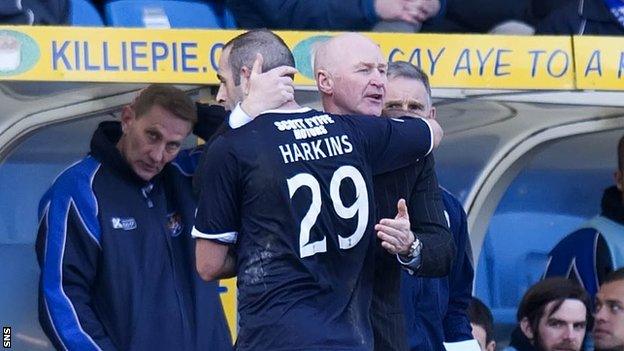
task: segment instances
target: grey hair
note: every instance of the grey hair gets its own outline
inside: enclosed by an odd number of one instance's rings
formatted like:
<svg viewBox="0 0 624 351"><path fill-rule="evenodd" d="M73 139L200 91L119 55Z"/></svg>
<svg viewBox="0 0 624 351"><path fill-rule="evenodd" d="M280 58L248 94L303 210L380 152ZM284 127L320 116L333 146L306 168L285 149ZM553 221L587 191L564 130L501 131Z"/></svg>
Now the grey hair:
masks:
<svg viewBox="0 0 624 351"><path fill-rule="evenodd" d="M394 78L400 78L413 79L421 82L424 86L426 90L427 94L427 98L429 106L431 106L431 89L428 76L422 69L408 62L404 61L396 61L392 62L389 62L388 67L387 74L389 79Z"/></svg>
<svg viewBox="0 0 624 351"><path fill-rule="evenodd" d="M251 69L256 58L256 54L260 53L263 57L262 73L280 66L288 66L295 67L295 61L292 53L281 37L266 29L258 29L246 32L236 37L225 44L224 50L231 47L229 58L229 63L233 76L235 85L240 85L240 71L242 67L247 67Z"/></svg>

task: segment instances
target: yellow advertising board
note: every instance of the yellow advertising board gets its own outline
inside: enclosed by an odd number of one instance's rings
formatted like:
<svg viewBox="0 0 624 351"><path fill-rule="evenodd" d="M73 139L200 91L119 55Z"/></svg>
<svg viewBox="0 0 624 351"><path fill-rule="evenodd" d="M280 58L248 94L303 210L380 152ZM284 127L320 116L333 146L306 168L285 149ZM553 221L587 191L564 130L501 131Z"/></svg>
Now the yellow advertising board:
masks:
<svg viewBox="0 0 624 351"><path fill-rule="evenodd" d="M605 90L624 90L624 39L615 37L579 36L573 38L576 64L577 89Z"/></svg>
<svg viewBox="0 0 624 351"><path fill-rule="evenodd" d="M221 300L226 318L231 331L232 340L236 340L238 322L237 317L237 295L236 278L232 278L219 281L219 289Z"/></svg>
<svg viewBox="0 0 624 351"><path fill-rule="evenodd" d="M177 30L105 28L0 26L0 80L119 82L217 84L216 73L220 53L224 43L241 32L216 30ZM367 33L379 46L390 61L403 60L419 65L429 74L433 87L495 89L574 89L574 56L572 50L571 37L522 37L506 36ZM277 32L293 50L299 72L296 81L297 85L313 85L312 54L315 46L336 33L308 32Z"/></svg>
<svg viewBox="0 0 624 351"><path fill-rule="evenodd" d="M517 36L469 35L388 34L371 34L370 37L380 44L382 51L386 53L389 61L408 61L422 68L430 77L432 86L448 88L517 89L574 89L574 74L573 55L570 37L540 37L538 41L535 37Z"/></svg>

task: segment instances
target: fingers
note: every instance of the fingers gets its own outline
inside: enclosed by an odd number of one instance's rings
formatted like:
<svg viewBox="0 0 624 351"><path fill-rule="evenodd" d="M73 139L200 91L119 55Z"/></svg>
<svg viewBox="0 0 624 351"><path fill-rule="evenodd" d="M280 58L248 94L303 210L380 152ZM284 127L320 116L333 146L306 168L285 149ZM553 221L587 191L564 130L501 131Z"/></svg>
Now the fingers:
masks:
<svg viewBox="0 0 624 351"><path fill-rule="evenodd" d="M413 16L416 21L420 23L425 22L430 16L424 11L417 11Z"/></svg>
<svg viewBox="0 0 624 351"><path fill-rule="evenodd" d="M381 246L385 249L391 254L398 254L399 252L398 248L386 242L382 241Z"/></svg>
<svg viewBox="0 0 624 351"><path fill-rule="evenodd" d="M408 234L404 230L377 224L374 229L378 231L378 237L381 239L389 242L396 245L400 245L408 240ZM386 237L390 237L391 239L385 240ZM379 235L382 234L383 238Z"/></svg>
<svg viewBox="0 0 624 351"><path fill-rule="evenodd" d="M396 218L409 218L408 212L405 199L399 199L398 203L397 204L397 214Z"/></svg>
<svg viewBox="0 0 624 351"><path fill-rule="evenodd" d="M422 22L417 19L416 18L416 13L408 12L403 12L398 19L401 21L409 23L414 25L418 25Z"/></svg>
<svg viewBox="0 0 624 351"><path fill-rule="evenodd" d="M284 76L293 75L297 73L298 73L298 71L295 67L287 66L279 66L267 72L267 73L271 72L271 73L276 75L277 76Z"/></svg>
<svg viewBox="0 0 624 351"><path fill-rule="evenodd" d="M262 73L263 57L260 53L256 53L256 58L253 64L251 74L254 75L258 75Z"/></svg>
<svg viewBox="0 0 624 351"><path fill-rule="evenodd" d="M385 243L388 245L392 246L397 252L401 251L402 246L399 241L398 241L392 237L382 232L378 232L377 237L381 240L382 244Z"/></svg>

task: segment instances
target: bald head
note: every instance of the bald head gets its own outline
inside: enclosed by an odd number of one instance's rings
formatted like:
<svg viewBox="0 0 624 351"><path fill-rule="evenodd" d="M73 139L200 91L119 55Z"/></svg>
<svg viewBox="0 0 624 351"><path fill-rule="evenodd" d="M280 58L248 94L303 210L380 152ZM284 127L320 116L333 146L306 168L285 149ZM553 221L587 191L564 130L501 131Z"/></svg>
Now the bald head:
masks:
<svg viewBox="0 0 624 351"><path fill-rule="evenodd" d="M325 111L338 114L353 114L380 115L385 91L387 63L378 45L368 38L362 35L354 33L346 33L337 36L320 45L315 53L314 67L317 84Z"/></svg>
<svg viewBox="0 0 624 351"><path fill-rule="evenodd" d="M344 58L345 54L352 53L356 56L360 53L368 52L373 53L378 52L381 57L381 52L378 45L368 38L358 33L345 33L336 36L328 40L320 45L315 52L314 61L314 68L315 74L320 69L328 70L330 71L340 64L345 63Z"/></svg>

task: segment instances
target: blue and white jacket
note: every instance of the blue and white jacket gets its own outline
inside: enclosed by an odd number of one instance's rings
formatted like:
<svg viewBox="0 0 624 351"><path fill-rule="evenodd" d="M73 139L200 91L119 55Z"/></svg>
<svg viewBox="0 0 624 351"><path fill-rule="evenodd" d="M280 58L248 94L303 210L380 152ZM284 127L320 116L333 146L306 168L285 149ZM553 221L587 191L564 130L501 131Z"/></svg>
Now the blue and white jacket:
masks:
<svg viewBox="0 0 624 351"><path fill-rule="evenodd" d="M609 273L624 266L624 205L622 201L622 194L615 185L604 190L601 206L602 210L601 214L584 223L580 228L564 237L549 253L549 258L544 277L563 276L576 280L583 286L593 299L604 279Z"/></svg>
<svg viewBox="0 0 624 351"><path fill-rule="evenodd" d="M191 176L199 151L183 152L150 182L143 181L132 171L115 146L121 134L119 122L103 122L94 134L89 155L63 172L43 197L39 205L40 221L36 249L41 270L39 304L39 319L44 330L57 349L86 350L231 350L231 340L215 282L208 283L201 280L195 270L194 242L191 236L196 203L192 193Z"/></svg>

